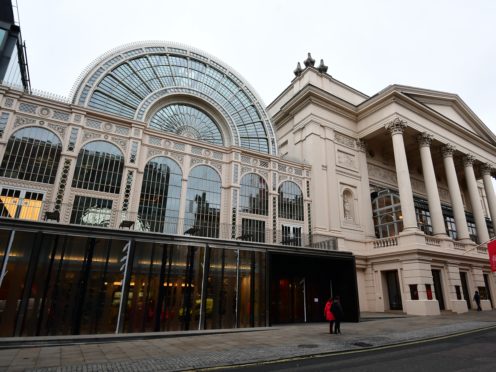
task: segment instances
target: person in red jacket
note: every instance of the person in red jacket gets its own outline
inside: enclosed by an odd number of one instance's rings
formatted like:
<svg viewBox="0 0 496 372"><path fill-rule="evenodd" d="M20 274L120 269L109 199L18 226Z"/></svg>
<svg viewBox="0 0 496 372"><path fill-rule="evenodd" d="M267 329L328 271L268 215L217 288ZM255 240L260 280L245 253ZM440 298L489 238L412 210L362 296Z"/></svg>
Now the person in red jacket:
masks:
<svg viewBox="0 0 496 372"><path fill-rule="evenodd" d="M332 312L331 313L331 309L333 302L332 298L329 298L325 306L324 313L326 320L329 321L329 333L332 334L333 332L333 327L335 319L335 318Z"/></svg>

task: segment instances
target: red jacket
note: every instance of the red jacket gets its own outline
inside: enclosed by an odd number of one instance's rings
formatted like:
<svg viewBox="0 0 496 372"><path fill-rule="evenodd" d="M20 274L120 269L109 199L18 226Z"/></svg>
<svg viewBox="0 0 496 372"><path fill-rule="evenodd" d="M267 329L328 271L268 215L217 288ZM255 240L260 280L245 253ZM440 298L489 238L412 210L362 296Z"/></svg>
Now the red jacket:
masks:
<svg viewBox="0 0 496 372"><path fill-rule="evenodd" d="M332 321L336 319L331 311L332 301L328 301L325 306L324 313L325 317L327 321Z"/></svg>

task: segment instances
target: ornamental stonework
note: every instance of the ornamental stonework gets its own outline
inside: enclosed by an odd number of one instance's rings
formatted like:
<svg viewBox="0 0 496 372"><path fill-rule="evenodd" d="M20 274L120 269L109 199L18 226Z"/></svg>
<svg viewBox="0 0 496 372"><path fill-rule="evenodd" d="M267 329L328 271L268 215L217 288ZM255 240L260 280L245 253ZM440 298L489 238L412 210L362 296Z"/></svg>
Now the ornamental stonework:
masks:
<svg viewBox="0 0 496 372"><path fill-rule="evenodd" d="M162 152L163 151L156 149L148 149L147 153L147 157L150 158L160 154L161 156Z"/></svg>
<svg viewBox="0 0 496 372"><path fill-rule="evenodd" d="M482 165L481 170L482 174L485 175L491 175L492 172L494 168L490 163L486 163Z"/></svg>
<svg viewBox="0 0 496 372"><path fill-rule="evenodd" d="M403 133L407 126L407 122L404 120L399 119L401 118L396 117L396 118L389 122L385 124L385 128L389 131L391 135L399 134L403 134Z"/></svg>
<svg viewBox="0 0 496 372"><path fill-rule="evenodd" d="M355 149L356 141L354 138L348 136L338 132L335 132L335 138L336 142L351 148Z"/></svg>
<svg viewBox="0 0 496 372"><path fill-rule="evenodd" d="M396 173L393 171L386 169L383 168L373 164L368 164L369 176L374 179L380 181L385 181L388 183L396 185L397 184L397 180Z"/></svg>
<svg viewBox="0 0 496 372"><path fill-rule="evenodd" d="M85 130L83 133L83 141L91 140L92 139L101 138L102 135L99 133L94 132Z"/></svg>
<svg viewBox="0 0 496 372"><path fill-rule="evenodd" d="M124 139L116 137L111 137L111 141L112 141L117 144L118 144L125 150L127 147L128 141Z"/></svg>
<svg viewBox="0 0 496 372"><path fill-rule="evenodd" d="M431 144L433 139L433 135L426 132L424 132L417 135L417 141L419 145L419 147L430 147Z"/></svg>
<svg viewBox="0 0 496 372"><path fill-rule="evenodd" d="M474 156L470 154L466 154L463 158L464 167L472 167L475 160L476 160Z"/></svg>
<svg viewBox="0 0 496 372"><path fill-rule="evenodd" d="M441 149L442 154L443 158L450 157L452 157L454 152L456 151L456 147L450 144L445 144Z"/></svg>
<svg viewBox="0 0 496 372"><path fill-rule="evenodd" d="M170 157L174 159L180 164L182 165L184 162L184 156L180 154L176 153L170 153Z"/></svg>
<svg viewBox="0 0 496 372"><path fill-rule="evenodd" d="M61 125L59 125L50 123L49 122L48 127L54 130L63 136L64 136L66 128L65 126Z"/></svg>
<svg viewBox="0 0 496 372"><path fill-rule="evenodd" d="M10 108L12 107L14 103L14 99L10 98L6 98L4 102L5 107Z"/></svg>
<svg viewBox="0 0 496 372"><path fill-rule="evenodd" d="M354 155L340 151L338 151L337 156L337 160L338 164L347 168L357 169L356 168L356 164Z"/></svg>
<svg viewBox="0 0 496 372"><path fill-rule="evenodd" d="M367 145L366 141L359 139L357 141L356 139L356 144L357 150L361 152L366 153L367 149Z"/></svg>
<svg viewBox="0 0 496 372"><path fill-rule="evenodd" d="M36 120L34 119L18 116L17 116L14 122L14 128L25 125L27 125L36 123Z"/></svg>

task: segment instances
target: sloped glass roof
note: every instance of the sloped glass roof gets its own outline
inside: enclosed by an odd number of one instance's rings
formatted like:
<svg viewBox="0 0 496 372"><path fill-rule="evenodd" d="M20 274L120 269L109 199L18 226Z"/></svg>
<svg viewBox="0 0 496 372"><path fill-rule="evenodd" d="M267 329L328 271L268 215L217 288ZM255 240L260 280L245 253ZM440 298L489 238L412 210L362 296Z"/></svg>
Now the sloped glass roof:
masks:
<svg viewBox="0 0 496 372"><path fill-rule="evenodd" d="M229 68L209 56L198 51L167 44L151 46L146 43L140 46L135 45L108 53L90 67L89 72L82 75L75 87L73 98L73 102L101 111L131 119L144 120L148 109L152 103L165 96L177 94L193 95L207 101L216 108L229 125L233 138L229 142L235 145L262 152L276 154L276 148L273 129L263 106L246 83ZM214 143L218 143L219 138L217 134Z"/></svg>

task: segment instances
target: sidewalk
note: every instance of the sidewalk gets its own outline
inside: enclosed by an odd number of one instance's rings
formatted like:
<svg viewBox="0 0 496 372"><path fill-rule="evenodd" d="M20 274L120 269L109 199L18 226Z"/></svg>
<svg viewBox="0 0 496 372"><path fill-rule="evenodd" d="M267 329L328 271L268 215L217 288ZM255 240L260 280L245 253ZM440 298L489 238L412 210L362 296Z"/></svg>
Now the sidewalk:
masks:
<svg viewBox="0 0 496 372"><path fill-rule="evenodd" d="M12 348L0 350L0 371L140 371L163 370L178 371L276 360L388 345L438 337L490 327L496 327L496 310L484 312L471 311L465 314L444 313L439 316L417 317L394 314L381 314L363 313L361 323L343 323L341 327L343 335L332 335L328 333L328 323L303 324L239 330L226 330L221 333L214 333L206 331L183 332L179 335L163 334L165 338L139 339L127 339L120 337L116 343L102 340L97 342L83 337L78 339L80 343L60 346L43 346ZM0 346L5 347L5 339L1 339Z"/></svg>

